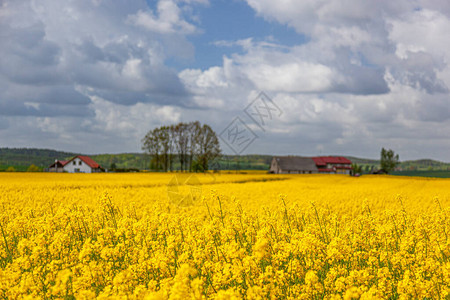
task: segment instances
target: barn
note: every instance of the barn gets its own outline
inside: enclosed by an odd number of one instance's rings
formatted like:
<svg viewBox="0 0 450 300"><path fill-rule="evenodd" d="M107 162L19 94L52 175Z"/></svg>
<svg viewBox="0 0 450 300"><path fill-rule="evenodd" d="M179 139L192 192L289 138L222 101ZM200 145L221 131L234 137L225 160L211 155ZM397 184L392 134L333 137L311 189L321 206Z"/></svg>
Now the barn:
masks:
<svg viewBox="0 0 450 300"><path fill-rule="evenodd" d="M318 169L319 173L338 174L345 174L350 175L352 168L352 162L346 158L341 156L320 156L318 157L312 157L312 158L316 165Z"/></svg>
<svg viewBox="0 0 450 300"><path fill-rule="evenodd" d="M276 157L273 157L270 167L270 173L283 174L307 174L318 173L318 169L316 166L314 161L310 157L288 156L280 156Z"/></svg>
<svg viewBox="0 0 450 300"><path fill-rule="evenodd" d="M57 160L48 168L48 172L58 172L79 173L93 173L102 172L103 168L96 162L88 156L78 155L67 161L61 160L63 161Z"/></svg>
<svg viewBox="0 0 450 300"><path fill-rule="evenodd" d="M48 172L56 172L60 173L64 172L64 167L67 163L69 161L63 160L57 160L56 158L55 163L54 163L47 168Z"/></svg>
<svg viewBox="0 0 450 300"><path fill-rule="evenodd" d="M341 156L327 156L311 157L289 156L277 156L272 158L269 172L279 174L311 174L315 173L328 174L350 174L352 168L351 166L352 162L346 158Z"/></svg>

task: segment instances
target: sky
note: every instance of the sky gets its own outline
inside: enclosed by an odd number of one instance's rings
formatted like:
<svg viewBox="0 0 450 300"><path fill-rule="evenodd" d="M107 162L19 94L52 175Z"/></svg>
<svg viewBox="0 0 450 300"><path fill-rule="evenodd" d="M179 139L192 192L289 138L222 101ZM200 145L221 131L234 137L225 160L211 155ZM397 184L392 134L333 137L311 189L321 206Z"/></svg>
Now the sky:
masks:
<svg viewBox="0 0 450 300"><path fill-rule="evenodd" d="M46 148L87 154L141 152L141 140L149 130L159 126L197 120L212 127L219 136L223 152L229 154L322 155L348 155L379 159L381 147L392 149L404 160L427 158L450 162L450 2L445 0L326 0L157 0L151 1L131 0L0 0L0 147Z"/></svg>

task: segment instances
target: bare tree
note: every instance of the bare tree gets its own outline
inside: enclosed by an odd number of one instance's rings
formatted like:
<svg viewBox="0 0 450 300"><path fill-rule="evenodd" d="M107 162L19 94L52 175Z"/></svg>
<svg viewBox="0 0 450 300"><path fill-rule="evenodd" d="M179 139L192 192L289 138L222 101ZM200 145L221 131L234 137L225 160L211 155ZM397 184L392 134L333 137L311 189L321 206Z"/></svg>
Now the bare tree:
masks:
<svg viewBox="0 0 450 300"><path fill-rule="evenodd" d="M159 170L160 166L160 149L159 132L159 128L155 128L147 133L145 137L142 140L143 145L142 148L146 153L150 155L151 159L150 160L150 168L152 169Z"/></svg>
<svg viewBox="0 0 450 300"><path fill-rule="evenodd" d="M201 128L199 137L198 142L198 150L199 148L198 157L198 161L203 170L204 171L208 171L209 163L219 156L221 152L220 145L219 141L215 132L208 125L204 124Z"/></svg>
<svg viewBox="0 0 450 300"><path fill-rule="evenodd" d="M163 126L159 128L159 132L158 136L160 144L161 150L162 159L163 167L164 171L167 172L169 168L169 158L171 146L170 133L170 128L167 126Z"/></svg>
<svg viewBox="0 0 450 300"><path fill-rule="evenodd" d="M193 164L194 160L197 155L198 151L198 147L201 131L201 127L200 122L196 121L194 122L189 123L188 129L189 139L189 170L192 171L193 169Z"/></svg>
<svg viewBox="0 0 450 300"><path fill-rule="evenodd" d="M174 126L174 138L175 148L178 153L178 155L180 163L180 170L182 171L186 170L187 164L187 156L189 148L189 124L184 123L180 123Z"/></svg>
<svg viewBox="0 0 450 300"><path fill-rule="evenodd" d="M174 152L176 148L175 143L175 125L172 125L168 127L169 141L169 167L170 171L173 171L173 161L175 156Z"/></svg>
<svg viewBox="0 0 450 300"><path fill-rule="evenodd" d="M198 121L188 123L181 123L169 126L162 126L149 131L142 141L143 144L142 149L147 153L153 157L152 162L156 167L152 169L160 170L161 165L164 171L173 170L174 162L175 157L179 159L181 171L187 170L192 171L192 169L206 171L208 169L210 162L220 155L220 145L217 137L214 131L206 124L202 126Z"/></svg>

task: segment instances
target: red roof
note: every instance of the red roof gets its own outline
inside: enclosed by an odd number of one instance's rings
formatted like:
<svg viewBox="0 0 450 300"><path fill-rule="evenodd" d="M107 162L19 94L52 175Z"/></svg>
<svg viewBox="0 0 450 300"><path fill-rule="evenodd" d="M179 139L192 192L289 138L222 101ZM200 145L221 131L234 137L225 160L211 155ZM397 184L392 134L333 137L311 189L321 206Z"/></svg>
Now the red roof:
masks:
<svg viewBox="0 0 450 300"><path fill-rule="evenodd" d="M91 158L87 156L78 155L78 156L73 157L72 159L66 162L66 164L78 157L78 158L84 162L89 166L92 168L100 168L100 165Z"/></svg>
<svg viewBox="0 0 450 300"><path fill-rule="evenodd" d="M49 168L54 168L60 166L60 167L64 167L69 161L61 160L55 160L55 161L51 166L50 164Z"/></svg>
<svg viewBox="0 0 450 300"><path fill-rule="evenodd" d="M87 156L83 156L79 155L78 158L79 158L87 164L92 168L98 168L101 166L91 158Z"/></svg>
<svg viewBox="0 0 450 300"><path fill-rule="evenodd" d="M345 157L337 156L321 156L319 157L312 157L312 158L317 166L324 166L328 164L351 164L352 162L346 158Z"/></svg>
<svg viewBox="0 0 450 300"><path fill-rule="evenodd" d="M63 165L61 166L64 166L70 161L62 160L57 161L59 162Z"/></svg>

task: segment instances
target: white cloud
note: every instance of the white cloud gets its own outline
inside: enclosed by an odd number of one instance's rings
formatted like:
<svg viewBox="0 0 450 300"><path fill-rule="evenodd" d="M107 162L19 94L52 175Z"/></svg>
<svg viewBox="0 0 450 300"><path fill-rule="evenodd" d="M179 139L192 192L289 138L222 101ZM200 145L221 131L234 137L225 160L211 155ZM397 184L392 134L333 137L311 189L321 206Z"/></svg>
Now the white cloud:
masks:
<svg viewBox="0 0 450 300"><path fill-rule="evenodd" d="M0 7L2 32L0 44L0 86L6 86L7 90L0 90L0 99L10 97L6 92L14 90L15 102L31 101L17 97L21 94L39 95L39 91L45 86L51 93L54 87L74 90L76 85L78 94L89 90L88 96L97 95L113 102L128 104L139 102L160 102L165 98L172 98L173 102L186 100L188 96L175 71L166 66L166 59L185 59L193 55L192 46L186 39L185 35L194 32L192 25L186 19L179 6L188 7L189 3L160 0L157 5L159 13L157 23L170 29L174 34L164 36L153 34L127 23L129 17L150 9L145 1L117 1L113 3L86 0L63 2L51 0L37 1L4 1ZM34 97L33 102L46 102L45 98ZM62 98L53 105L64 105L66 99ZM176 101L174 95L180 96Z"/></svg>
<svg viewBox="0 0 450 300"><path fill-rule="evenodd" d="M162 34L172 34L176 33L185 34L191 34L197 31L196 26L183 19L180 7L173 0L160 0L157 5L157 15L151 10L144 11L140 10L136 14L128 16L128 20L135 25L140 26L148 30Z"/></svg>
<svg viewBox="0 0 450 300"><path fill-rule="evenodd" d="M423 9L407 13L396 19L389 19L391 30L388 36L396 48L395 54L409 66L414 65L425 74L426 78L430 81L436 82L433 86L439 86L446 91L450 86L450 49L448 46L450 43L450 37L447 29L450 28L450 15L445 15L441 12L427 9ZM428 70L431 66L432 70Z"/></svg>
<svg viewBox="0 0 450 300"><path fill-rule="evenodd" d="M195 9L199 5L209 5L207 0L159 0L149 6L145 0L108 2L96 0L65 1L44 0L40 1L3 1L0 5L0 24L2 31L0 48L0 140L14 142L18 146L30 146L24 142L30 136L40 137L32 144L37 146L58 145L63 148L90 152L109 151L95 149L116 149L120 151L139 151L140 140L147 130L162 124L199 120L220 132L238 115L258 132L259 138L248 149L247 153L313 154L345 154L378 157L381 146L394 148L402 158L435 157L448 160L450 121L449 89L450 85L450 35L450 5L441 1L421 0L377 1L337 0L328 1L298 0L246 0L258 17L293 28L300 36L301 43L289 46L277 43L277 37L250 37L242 39L202 41L225 53L222 62L202 70L192 66L178 72L167 65L174 61L194 60L195 46L189 39L195 40L203 33L202 20ZM243 110L260 91L266 91L284 112L264 133L244 115ZM91 141L89 149L83 149L83 141ZM236 46L242 49L232 53Z"/></svg>
<svg viewBox="0 0 450 300"><path fill-rule="evenodd" d="M223 65L205 70L188 70L181 72L180 77L189 89L203 99L221 99L226 103L223 109L231 111L236 115L242 116L242 111L258 90L270 92L274 101L284 110L281 118L271 123L270 128L248 149L247 153L261 153L261 149L279 149L274 151L280 154L294 154L315 155L318 148L326 154L341 153L377 157L380 147L393 147L405 158L412 158L422 151L430 156L440 153L449 146L447 130L450 130L450 114L447 95L437 94L430 94L428 90L422 87L426 77L420 78L422 85L413 82L416 78L404 76L416 75L419 68L429 67L431 62L420 56L414 64L403 65L396 61L391 65L384 65L385 71L381 68L379 76L386 86L386 93L371 93L367 86L359 91L353 87L357 83L361 86L365 79L371 83L371 78L361 78L361 70L355 74L348 74L348 64L344 70L336 66L339 62L312 63L320 60L320 56L304 55L322 42L314 43L292 47L288 50L284 47L265 47L257 43L245 44L245 53L224 58ZM240 101L231 96L230 90L236 90L244 85L243 93L236 96ZM427 149L421 141L433 142L432 149ZM217 46L228 46L234 42L226 42ZM234 115L226 114L230 122ZM352 45L356 50L361 43ZM347 85L346 89L340 89L340 85ZM436 82L430 77L431 82Z"/></svg>
<svg viewBox="0 0 450 300"><path fill-rule="evenodd" d="M443 56L448 57L450 52L448 46L450 42L450 37L447 28L450 28L450 18L438 11L425 9L407 13L399 18L389 20L388 22L392 27L389 34L389 38L396 44L396 53L400 58L405 59L408 57L408 52L412 53L419 52L427 52L437 57Z"/></svg>
<svg viewBox="0 0 450 300"><path fill-rule="evenodd" d="M166 105L162 106L146 103L140 103L130 106L125 106L118 104L112 104L105 100L94 96L92 99L91 109L95 112L95 116L92 120L92 128L101 132L110 132L128 138L131 136L138 139L145 135L145 131L157 126L160 124L175 123L180 120L180 109L175 107Z"/></svg>
<svg viewBox="0 0 450 300"><path fill-rule="evenodd" d="M319 64L314 64L306 62L298 61L287 62L281 65L268 65L269 61L262 63L256 63L250 62L250 64L242 66L243 72L255 85L259 90L293 92L318 92L328 90L332 84L333 72L329 67Z"/></svg>

